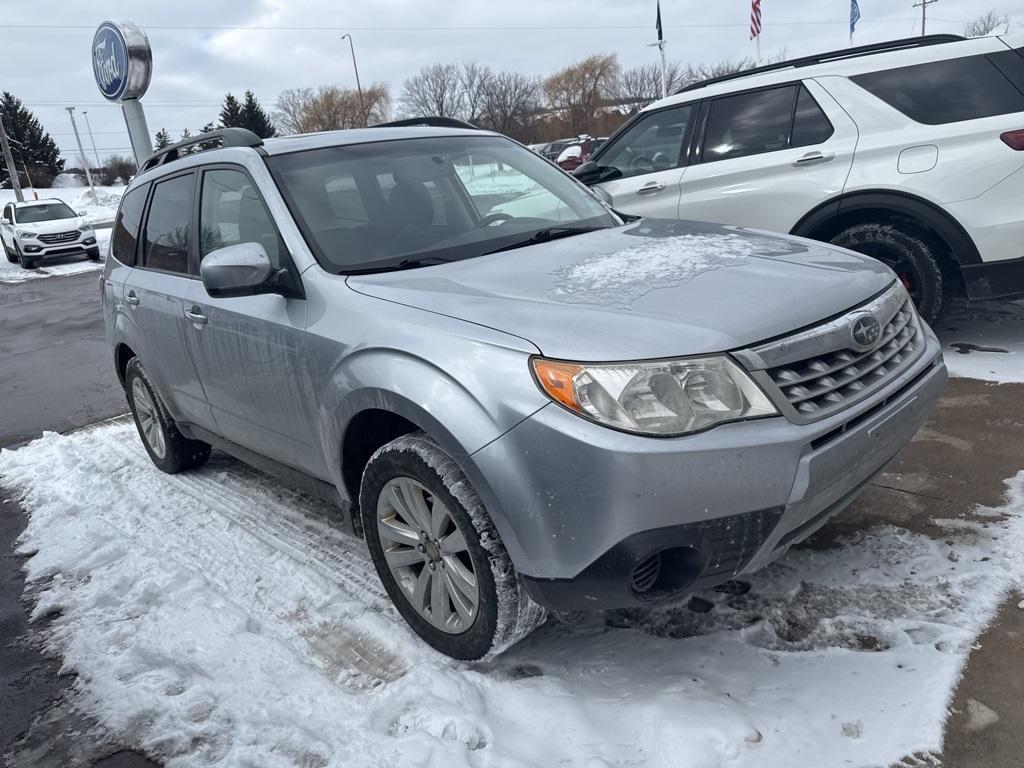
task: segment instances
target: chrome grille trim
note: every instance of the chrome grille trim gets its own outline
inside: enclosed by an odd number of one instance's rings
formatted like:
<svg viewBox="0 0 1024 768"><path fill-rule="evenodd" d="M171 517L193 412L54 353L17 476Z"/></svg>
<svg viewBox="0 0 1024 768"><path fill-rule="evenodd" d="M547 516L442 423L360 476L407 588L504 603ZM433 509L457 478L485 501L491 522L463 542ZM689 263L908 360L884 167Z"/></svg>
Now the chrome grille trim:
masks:
<svg viewBox="0 0 1024 768"><path fill-rule="evenodd" d="M44 234L38 235L38 239L43 243L50 244L70 242L76 240L81 232L77 230L67 232Z"/></svg>
<svg viewBox="0 0 1024 768"><path fill-rule="evenodd" d="M900 284L895 285L874 299L822 325L733 354L744 365L784 415L798 423L809 423L834 414L864 399L882 388L911 366L924 350L924 338L919 320L908 295ZM853 323L866 313L873 315L882 327L879 339L868 349L858 349L851 332Z"/></svg>

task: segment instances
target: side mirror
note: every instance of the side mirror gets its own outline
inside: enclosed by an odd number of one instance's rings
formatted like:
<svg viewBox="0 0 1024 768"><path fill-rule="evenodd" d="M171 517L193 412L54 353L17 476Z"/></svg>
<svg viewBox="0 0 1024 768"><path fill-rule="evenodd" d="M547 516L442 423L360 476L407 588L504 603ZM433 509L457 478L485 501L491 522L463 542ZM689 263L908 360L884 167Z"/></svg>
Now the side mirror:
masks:
<svg viewBox="0 0 1024 768"><path fill-rule="evenodd" d="M83 211L76 211L76 215L80 217L83 217L87 215L87 212Z"/></svg>
<svg viewBox="0 0 1024 768"><path fill-rule="evenodd" d="M620 177L622 172L617 168L601 166L596 162L591 160L582 164L573 171L573 175L580 181L588 186Z"/></svg>
<svg viewBox="0 0 1024 768"><path fill-rule="evenodd" d="M294 295L291 276L287 270L274 268L263 246L255 242L247 242L216 249L203 258L199 269L204 286L211 297L235 297L274 293L285 295Z"/></svg>
<svg viewBox="0 0 1024 768"><path fill-rule="evenodd" d="M5 217L0 218L0 223L5 224L3 225L8 225L12 224L11 220L9 217L3 216Z"/></svg>

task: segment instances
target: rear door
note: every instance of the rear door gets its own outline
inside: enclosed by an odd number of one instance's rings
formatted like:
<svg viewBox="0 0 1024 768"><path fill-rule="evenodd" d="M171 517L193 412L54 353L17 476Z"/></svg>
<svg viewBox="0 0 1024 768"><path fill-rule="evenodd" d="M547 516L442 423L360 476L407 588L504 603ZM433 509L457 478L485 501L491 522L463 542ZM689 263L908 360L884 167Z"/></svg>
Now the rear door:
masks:
<svg viewBox="0 0 1024 768"><path fill-rule="evenodd" d="M594 185L609 194L616 209L625 213L641 216L661 218L676 218L682 181L684 176L685 153L697 107L693 102L669 107L644 114L612 141L594 159L602 169L602 177L610 179Z"/></svg>
<svg viewBox="0 0 1024 768"><path fill-rule="evenodd" d="M788 233L804 215L819 204L841 193L850 171L858 139L857 125L818 83L808 82L769 87L710 99L703 108L694 162L688 167L679 200L678 218L740 225Z"/></svg>
<svg viewBox="0 0 1024 768"><path fill-rule="evenodd" d="M211 411L187 346L184 298L198 278L190 270L190 253L197 247L192 225L196 172L188 171L155 182L150 193L136 265L125 280L123 301L127 307L136 328L141 349L136 349L151 381L177 421L197 424L207 428L214 427Z"/></svg>
<svg viewBox="0 0 1024 768"><path fill-rule="evenodd" d="M143 215L150 187L146 184L129 190L123 197L112 229L108 254L101 279L101 299L104 317L107 323L108 336L112 335L113 325L118 317L130 317L134 308L123 303L124 285L135 263ZM129 328L124 331L129 334L133 331Z"/></svg>
<svg viewBox="0 0 1024 768"><path fill-rule="evenodd" d="M326 477L322 454L316 443L319 430L314 428L316 392L311 391L305 352L306 299L290 298L275 294L226 298L209 296L201 281L192 281L184 308L188 311L187 339L221 436L248 449L309 474ZM220 247L252 242L261 244L275 267L294 270L289 253L253 180L240 165L210 166L202 170L199 212L199 260Z"/></svg>

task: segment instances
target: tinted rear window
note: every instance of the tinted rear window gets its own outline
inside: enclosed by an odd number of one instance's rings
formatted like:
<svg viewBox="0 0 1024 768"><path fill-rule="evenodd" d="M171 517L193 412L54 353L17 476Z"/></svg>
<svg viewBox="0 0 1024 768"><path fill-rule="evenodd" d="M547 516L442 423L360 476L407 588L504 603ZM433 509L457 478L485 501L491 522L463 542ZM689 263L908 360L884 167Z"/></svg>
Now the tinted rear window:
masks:
<svg viewBox="0 0 1024 768"><path fill-rule="evenodd" d="M832 136L834 129L829 119L806 87L801 86L794 116L794 122L790 147L797 147L809 146L822 143Z"/></svg>
<svg viewBox="0 0 1024 768"><path fill-rule="evenodd" d="M194 175L190 174L156 183L146 225L142 264L149 268L184 274L188 274L188 239L194 181Z"/></svg>
<svg viewBox="0 0 1024 768"><path fill-rule="evenodd" d="M137 243L143 210L148 190L148 185L136 188L126 193L122 201L110 240L110 253L117 261L130 266L134 264Z"/></svg>
<svg viewBox="0 0 1024 768"><path fill-rule="evenodd" d="M853 76L853 81L912 119L920 123L936 125L1024 111L1024 92L1013 84L1003 69L1009 69L1017 64L1009 57L1018 56L1013 50L991 56L981 55L939 61Z"/></svg>

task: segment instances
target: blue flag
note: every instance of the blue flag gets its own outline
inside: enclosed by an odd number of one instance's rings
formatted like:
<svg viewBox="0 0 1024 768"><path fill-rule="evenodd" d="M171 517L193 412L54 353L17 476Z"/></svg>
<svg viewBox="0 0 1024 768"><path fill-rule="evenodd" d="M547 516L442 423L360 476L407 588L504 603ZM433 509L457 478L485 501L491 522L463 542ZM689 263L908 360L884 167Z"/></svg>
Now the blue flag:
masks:
<svg viewBox="0 0 1024 768"><path fill-rule="evenodd" d="M860 19L861 15L858 0L851 0L850 17L850 35L854 33L857 21Z"/></svg>

